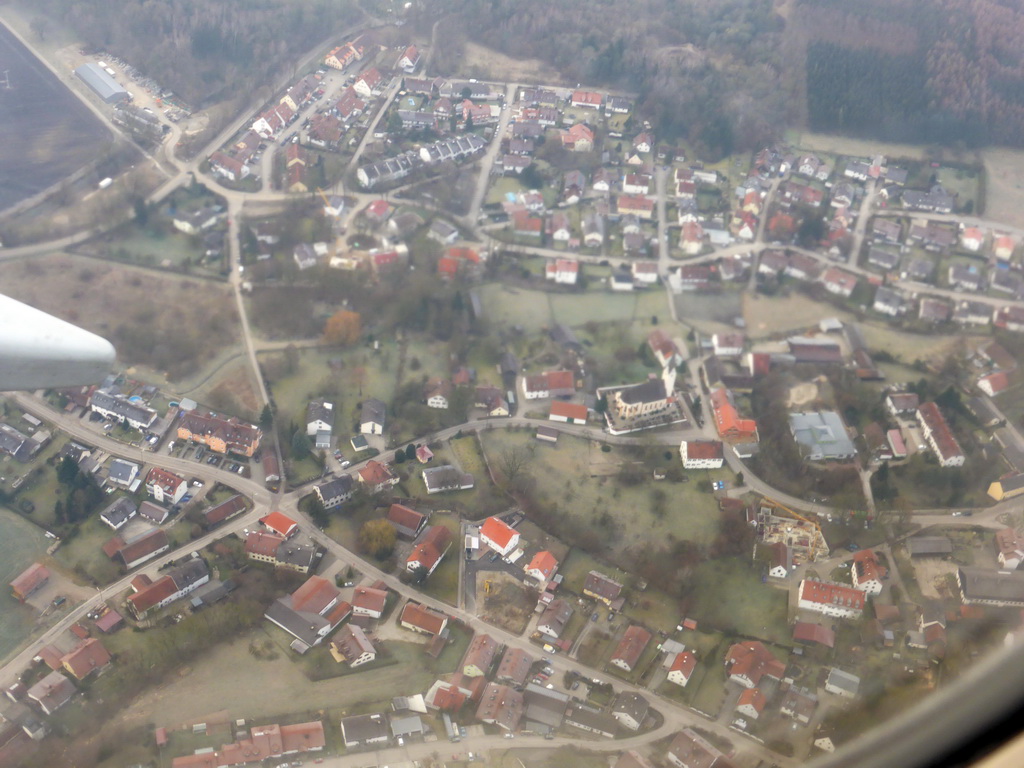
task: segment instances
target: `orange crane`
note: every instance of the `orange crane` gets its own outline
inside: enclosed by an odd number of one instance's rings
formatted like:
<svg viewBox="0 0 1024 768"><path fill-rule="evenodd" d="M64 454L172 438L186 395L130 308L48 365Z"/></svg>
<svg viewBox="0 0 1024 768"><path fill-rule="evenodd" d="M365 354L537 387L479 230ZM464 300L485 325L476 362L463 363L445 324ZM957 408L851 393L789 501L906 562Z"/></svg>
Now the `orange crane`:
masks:
<svg viewBox="0 0 1024 768"><path fill-rule="evenodd" d="M795 518L809 525L813 530L814 534L808 547L811 561L829 557L829 548L822 532L820 524L816 521L808 518L776 500L768 497L763 497L762 504L771 508L781 510Z"/></svg>

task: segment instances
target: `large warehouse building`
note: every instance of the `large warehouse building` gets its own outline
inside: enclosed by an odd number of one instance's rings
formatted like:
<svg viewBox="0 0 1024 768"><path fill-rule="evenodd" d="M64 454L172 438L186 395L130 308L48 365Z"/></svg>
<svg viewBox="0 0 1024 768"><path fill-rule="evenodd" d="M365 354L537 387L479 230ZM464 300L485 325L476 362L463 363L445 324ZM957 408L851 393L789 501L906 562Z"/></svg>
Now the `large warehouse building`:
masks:
<svg viewBox="0 0 1024 768"><path fill-rule="evenodd" d="M96 63L87 63L75 70L75 74L84 82L106 103L113 103L128 100L129 94L120 84Z"/></svg>

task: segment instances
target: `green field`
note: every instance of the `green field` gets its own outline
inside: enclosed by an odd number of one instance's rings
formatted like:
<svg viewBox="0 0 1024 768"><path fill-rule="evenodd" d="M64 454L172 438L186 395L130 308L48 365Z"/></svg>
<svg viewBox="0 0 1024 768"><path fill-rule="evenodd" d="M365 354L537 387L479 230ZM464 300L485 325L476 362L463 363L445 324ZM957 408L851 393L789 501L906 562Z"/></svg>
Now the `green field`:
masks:
<svg viewBox="0 0 1024 768"><path fill-rule="evenodd" d="M5 507L0 506L0 583L5 585L45 553L47 541L42 530ZM31 634L35 626L36 611L19 603L5 586L0 593L0 660L5 657L21 645Z"/></svg>
<svg viewBox="0 0 1024 768"><path fill-rule="evenodd" d="M707 628L733 632L774 642L786 642L791 638L788 623L788 592L762 583L757 571L745 560L732 558L705 561L696 568L691 582L693 605L688 615Z"/></svg>

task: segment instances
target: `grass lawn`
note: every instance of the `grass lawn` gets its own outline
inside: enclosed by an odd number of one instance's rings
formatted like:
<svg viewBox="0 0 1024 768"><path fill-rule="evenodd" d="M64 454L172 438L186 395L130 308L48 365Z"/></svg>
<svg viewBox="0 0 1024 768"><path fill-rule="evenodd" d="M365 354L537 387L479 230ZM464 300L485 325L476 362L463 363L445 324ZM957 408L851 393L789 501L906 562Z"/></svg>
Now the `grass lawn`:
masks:
<svg viewBox="0 0 1024 768"><path fill-rule="evenodd" d="M697 682L697 686L692 693L688 691L690 698L689 703L693 708L712 716L716 716L724 703L726 675L722 658L709 658L706 663L700 661L694 677L703 672L702 680L693 679L687 686L687 690ZM726 647L721 646L723 658Z"/></svg>
<svg viewBox="0 0 1024 768"><path fill-rule="evenodd" d="M100 547L113 537L114 533L108 526L101 522L98 515L93 515L81 524L77 535L63 543L61 547L54 553L55 558L83 579L98 585L108 584L116 579L120 574L120 568L102 552Z"/></svg>
<svg viewBox="0 0 1024 768"><path fill-rule="evenodd" d="M582 664L603 670L604 665L612 651L613 636L607 633L607 629L601 628L590 632L580 646L577 652L577 660Z"/></svg>
<svg viewBox="0 0 1024 768"><path fill-rule="evenodd" d="M524 190L524 186L516 178L503 176L497 178L495 182L489 187L485 200L485 204L492 204L505 202L507 193L516 194Z"/></svg>
<svg viewBox="0 0 1024 768"><path fill-rule="evenodd" d="M613 543L612 555L617 556L651 547L663 547L673 540L688 540L703 546L710 544L718 530L717 506L712 494L699 491L697 482L625 485L613 475L592 477L592 473L615 471L620 463L637 461L617 448L605 453L598 442L562 435L556 445L538 444L530 431L492 430L481 434L485 449L492 458L509 448L526 447L534 456L527 470L536 480L535 496L538 502L558 512L565 527L560 532L563 536L575 526L594 527L595 520ZM658 454L658 459L649 466L643 466L645 472L664 463L662 454ZM732 479L731 472L721 479Z"/></svg>
<svg viewBox="0 0 1024 768"><path fill-rule="evenodd" d="M553 316L549 300L549 294L538 291L532 291L493 283L479 287L480 302L485 309L485 315L494 327L506 327L521 326L529 333L535 333L551 325Z"/></svg>
<svg viewBox="0 0 1024 768"><path fill-rule="evenodd" d="M762 583L757 573L746 560L733 558L705 561L696 568L692 581L693 606L688 615L709 628L734 631L740 634L776 642L789 641L788 612L788 597L786 592Z"/></svg>

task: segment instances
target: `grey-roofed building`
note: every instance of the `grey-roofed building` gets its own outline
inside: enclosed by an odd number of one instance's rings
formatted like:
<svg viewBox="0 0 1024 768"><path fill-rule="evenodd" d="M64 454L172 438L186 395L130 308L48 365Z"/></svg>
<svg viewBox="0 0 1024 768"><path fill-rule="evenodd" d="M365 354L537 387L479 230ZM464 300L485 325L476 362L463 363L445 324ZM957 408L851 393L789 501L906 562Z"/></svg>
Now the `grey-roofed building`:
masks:
<svg viewBox="0 0 1024 768"><path fill-rule="evenodd" d="M496 680L519 686L523 685L527 679L534 660L532 656L525 651L509 646L505 650L495 675Z"/></svg>
<svg viewBox="0 0 1024 768"><path fill-rule="evenodd" d="M318 548L313 545L296 544L293 540L287 539L279 545L276 551L276 565L294 570L301 573L309 573L317 559Z"/></svg>
<svg viewBox="0 0 1024 768"><path fill-rule="evenodd" d="M563 723L606 738L613 738L618 728L618 721L611 715L587 706L570 703L566 709Z"/></svg>
<svg viewBox="0 0 1024 768"><path fill-rule="evenodd" d="M355 488L355 482L351 475L341 475L340 477L315 487L315 493L325 509L331 509L336 507L352 496Z"/></svg>
<svg viewBox="0 0 1024 768"><path fill-rule="evenodd" d="M878 267L884 270L890 270L896 268L900 262L900 255L880 248L871 247L868 254L867 261L869 265Z"/></svg>
<svg viewBox="0 0 1024 768"><path fill-rule="evenodd" d="M116 531L125 525L131 518L135 516L138 510L136 504L129 497L120 497L100 513L101 520Z"/></svg>
<svg viewBox="0 0 1024 768"><path fill-rule="evenodd" d="M363 402L361 407L360 430L362 434L382 435L386 424L386 405L381 400L374 398L368 398Z"/></svg>
<svg viewBox="0 0 1024 768"><path fill-rule="evenodd" d="M548 689L541 685L531 683L526 686L524 693L525 710L524 715L524 727L532 732L544 734L561 726L569 698L568 694Z"/></svg>
<svg viewBox="0 0 1024 768"><path fill-rule="evenodd" d="M346 748L386 742L388 739L389 727L386 716L380 713L353 716L344 718L340 722L343 738Z"/></svg>
<svg viewBox="0 0 1024 768"><path fill-rule="evenodd" d="M831 693L842 696L851 698L856 696L858 692L860 683L860 678L855 675L844 671L838 668L831 668L825 683L825 690Z"/></svg>
<svg viewBox="0 0 1024 768"><path fill-rule="evenodd" d="M948 193L941 185L935 185L929 191L911 190L904 190L902 194L902 201L905 208L913 210L926 211L933 211L941 213L951 213L955 205L956 195Z"/></svg>
<svg viewBox="0 0 1024 768"><path fill-rule="evenodd" d="M1004 418L988 397L979 397L969 398L965 404L968 409L979 421L983 426L990 427L998 425Z"/></svg>
<svg viewBox="0 0 1024 768"><path fill-rule="evenodd" d="M990 605L1004 607L1024 607L1024 572L1020 571L1005 573L977 568L960 568L957 572L957 581L961 591L961 596L963 604Z"/></svg>
<svg viewBox="0 0 1024 768"><path fill-rule="evenodd" d="M649 702L642 695L631 692L622 692L614 700L611 711L614 718L627 729L635 731L639 729L647 715L649 708Z"/></svg>
<svg viewBox="0 0 1024 768"><path fill-rule="evenodd" d="M121 101L127 101L129 97L128 91L103 69L97 63L89 62L74 70L74 74L80 79L106 103L110 104Z"/></svg>
<svg viewBox="0 0 1024 768"><path fill-rule="evenodd" d="M158 525L163 523L167 518L169 514L169 510L164 507L147 500L143 502L138 509L139 516L146 519L150 522Z"/></svg>
<svg viewBox="0 0 1024 768"><path fill-rule="evenodd" d="M424 732L424 728L422 720L418 715L411 715L399 717L392 715L390 719L390 726L393 738L407 738L414 735L422 736Z"/></svg>
<svg viewBox="0 0 1024 768"><path fill-rule="evenodd" d="M920 536L908 539L907 544L908 550L911 557L928 557L948 555L952 554L953 550L952 544L949 538L944 536Z"/></svg>
<svg viewBox="0 0 1024 768"><path fill-rule="evenodd" d="M53 671L30 688L27 693L27 697L37 703L44 714L50 715L69 701L77 690L71 680L59 671Z"/></svg>
<svg viewBox="0 0 1024 768"><path fill-rule="evenodd" d="M537 629L544 634L556 638L560 637L573 612L572 606L565 600L555 598L547 607L544 612L538 620Z"/></svg>
<svg viewBox="0 0 1024 768"><path fill-rule="evenodd" d="M106 418L115 420L122 424L126 423L138 430L148 429L158 417L155 410L133 402L119 394L115 395L99 390L92 395L90 402L90 409Z"/></svg>
<svg viewBox="0 0 1024 768"><path fill-rule="evenodd" d="M140 469L139 465L119 458L116 458L112 460L108 470L108 480L113 483L126 487L130 486L137 476Z"/></svg>
<svg viewBox="0 0 1024 768"><path fill-rule="evenodd" d="M551 339L558 345L567 350L577 353L581 353L583 349L582 345L573 331L566 324L557 323L553 327L549 334Z"/></svg>
<svg viewBox="0 0 1024 768"><path fill-rule="evenodd" d="M30 438L11 426L5 423L0 423L0 450L23 461L27 461L30 456Z"/></svg>
<svg viewBox="0 0 1024 768"><path fill-rule="evenodd" d="M789 420L791 433L800 447L805 459L814 461L851 459L856 456L856 448L848 435L839 415L832 411L790 414Z"/></svg>
<svg viewBox="0 0 1024 768"><path fill-rule="evenodd" d="M427 493L431 494L448 491L473 489L475 482L473 475L461 472L458 468L451 465L438 466L421 470Z"/></svg>

